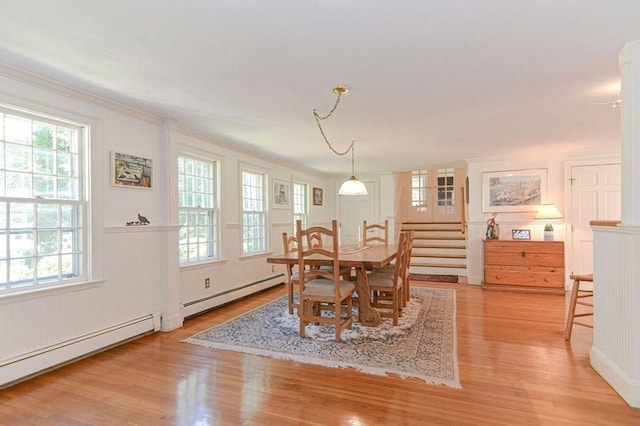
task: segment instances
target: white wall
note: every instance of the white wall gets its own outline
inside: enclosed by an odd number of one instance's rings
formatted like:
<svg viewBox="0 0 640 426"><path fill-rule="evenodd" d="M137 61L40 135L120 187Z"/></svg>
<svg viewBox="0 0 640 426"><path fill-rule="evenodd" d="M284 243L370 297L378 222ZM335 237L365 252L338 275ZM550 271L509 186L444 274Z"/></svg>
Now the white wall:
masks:
<svg viewBox="0 0 640 426"><path fill-rule="evenodd" d="M321 207L310 206L311 222L326 222L333 213L333 190L322 177L269 161L192 133L145 113L121 106L16 70L0 66L0 103L91 125L90 158L92 224L91 247L92 269L89 283L35 291L25 294L0 296L0 386L137 335L159 329L170 330L181 325L184 317L282 281L281 270L272 271L264 255L240 258L239 202L237 197L239 161L253 164L267 170L270 177L290 181L293 177L325 190L326 205ZM223 210L222 215L223 261L180 269L177 259L177 234L174 186L171 179L177 144L191 145L223 157ZM113 150L153 159L153 186L150 190L110 186L111 156ZM292 210L274 210L271 216L270 243L274 252L281 252L281 232L292 230ZM152 225L141 227L125 227L126 222L137 220L138 212L148 217ZM212 279L211 289L204 289L204 276Z"/></svg>

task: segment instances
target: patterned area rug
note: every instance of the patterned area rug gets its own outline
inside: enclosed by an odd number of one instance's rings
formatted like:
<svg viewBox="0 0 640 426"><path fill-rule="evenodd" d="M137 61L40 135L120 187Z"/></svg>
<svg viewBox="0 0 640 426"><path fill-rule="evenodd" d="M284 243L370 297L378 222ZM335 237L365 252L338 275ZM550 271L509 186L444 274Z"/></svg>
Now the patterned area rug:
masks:
<svg viewBox="0 0 640 426"><path fill-rule="evenodd" d="M409 281L421 281L440 282L453 283L457 283L459 280L457 275L445 275L423 274L409 274Z"/></svg>
<svg viewBox="0 0 640 426"><path fill-rule="evenodd" d="M352 368L368 374L387 375L393 374L405 378L419 378L430 384L441 384L459 388L456 342L455 313L455 291L450 289L435 289L412 287L410 301L404 310L398 326L394 327L390 319L384 318L380 327L365 327L354 321L352 330L343 330L341 343L335 343L333 326L308 324L306 338L300 338L298 316L288 314L286 297L280 298L240 316L188 338L183 342L214 348L331 367Z"/></svg>

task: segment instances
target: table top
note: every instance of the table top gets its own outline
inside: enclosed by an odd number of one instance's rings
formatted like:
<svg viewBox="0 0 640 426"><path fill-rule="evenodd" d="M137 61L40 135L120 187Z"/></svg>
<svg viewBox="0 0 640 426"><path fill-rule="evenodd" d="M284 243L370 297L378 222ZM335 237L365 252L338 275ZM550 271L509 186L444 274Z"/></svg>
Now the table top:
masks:
<svg viewBox="0 0 640 426"><path fill-rule="evenodd" d="M355 267L378 268L384 267L396 258L398 249L397 245L372 245L357 251L346 249L339 252L339 260L341 267ZM267 263L280 264L294 264L298 262L298 255L296 251L295 253L280 254L267 257ZM323 256L316 259L314 255L307 258L311 263L324 264L330 264L331 260Z"/></svg>

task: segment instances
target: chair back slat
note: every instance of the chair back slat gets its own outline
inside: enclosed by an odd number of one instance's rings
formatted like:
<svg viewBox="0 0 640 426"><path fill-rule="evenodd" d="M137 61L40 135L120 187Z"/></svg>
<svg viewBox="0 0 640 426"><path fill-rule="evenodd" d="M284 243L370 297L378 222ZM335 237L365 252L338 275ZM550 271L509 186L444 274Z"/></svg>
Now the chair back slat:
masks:
<svg viewBox="0 0 640 426"><path fill-rule="evenodd" d="M384 220L384 224L368 224L366 220L363 221L362 236L362 245L368 245L371 243L381 243L388 246L389 237L389 233L388 220Z"/></svg>
<svg viewBox="0 0 640 426"><path fill-rule="evenodd" d="M321 241L325 238L332 243L330 247L319 246L309 243L307 248L301 247L298 248L298 267L302 289L304 289L304 283L313 279L327 279L335 282L336 291L338 291L340 279L338 239L337 221L333 220L331 229L318 226L302 229L302 222L297 220L296 227L296 235L299 242L305 240L310 241L312 236L317 241ZM314 263L309 256L313 256L318 260L326 259L331 261L332 270L328 270L321 268L306 267Z"/></svg>

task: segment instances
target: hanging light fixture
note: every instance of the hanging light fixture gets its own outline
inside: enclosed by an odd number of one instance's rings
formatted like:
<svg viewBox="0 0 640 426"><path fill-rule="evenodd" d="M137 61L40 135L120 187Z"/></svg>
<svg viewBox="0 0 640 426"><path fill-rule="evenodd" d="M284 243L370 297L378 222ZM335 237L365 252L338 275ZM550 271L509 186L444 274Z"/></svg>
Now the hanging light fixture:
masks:
<svg viewBox="0 0 640 426"><path fill-rule="evenodd" d="M367 195L367 190L365 185L355 177L355 141L352 141L349 147L344 152L340 152L335 149L328 140L321 126L321 121L330 117L336 109L340 101L342 95L348 92L348 86L334 86L333 91L337 96L335 104L329 113L323 117L319 115L315 109L313 111L314 117L325 142L331 151L339 156L343 156L351 152L352 162L352 174L350 178L342 184L339 190L339 195Z"/></svg>

